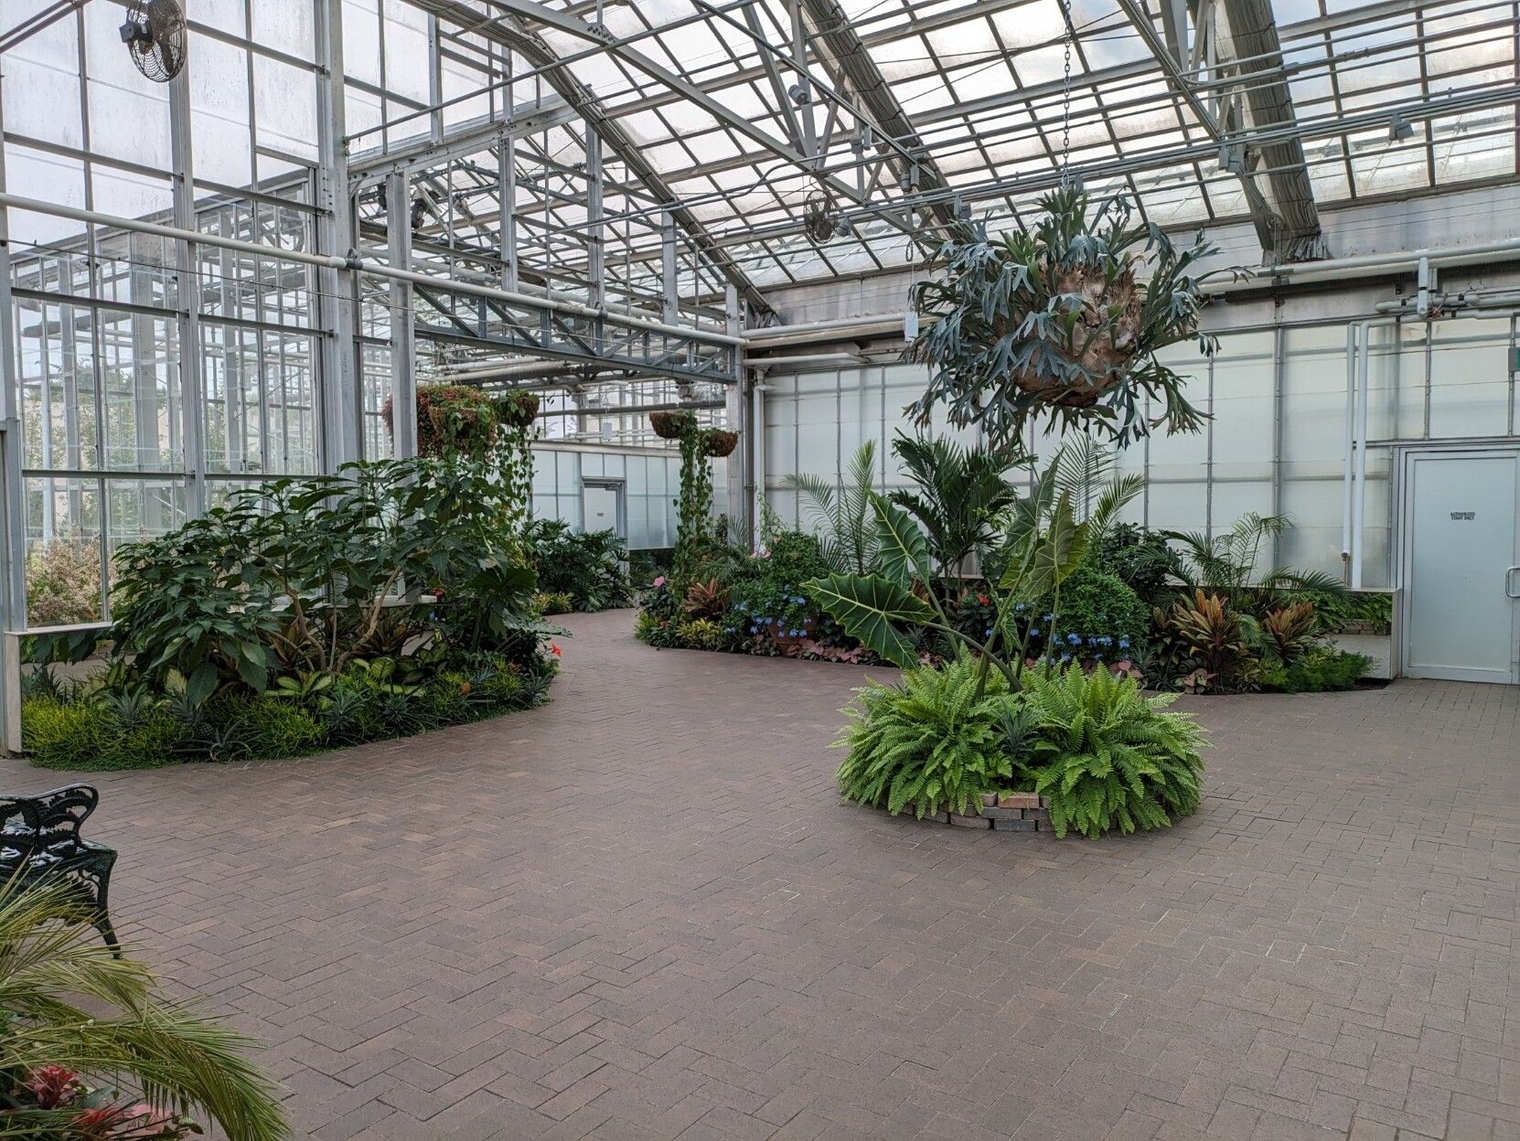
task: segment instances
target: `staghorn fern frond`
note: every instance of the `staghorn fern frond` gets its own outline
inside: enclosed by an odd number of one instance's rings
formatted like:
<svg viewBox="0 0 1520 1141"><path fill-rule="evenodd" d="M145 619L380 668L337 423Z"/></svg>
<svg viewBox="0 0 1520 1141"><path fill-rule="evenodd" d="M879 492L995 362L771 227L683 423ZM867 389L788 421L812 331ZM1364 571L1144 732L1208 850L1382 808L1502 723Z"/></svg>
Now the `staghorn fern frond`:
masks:
<svg viewBox="0 0 1520 1141"><path fill-rule="evenodd" d="M245 1056L255 1043L218 1021L157 993L152 973L129 958L118 959L98 941L68 884L60 883L26 886L14 879L0 887L0 1073L25 1074L50 1064L75 1071L90 1084L125 1087L158 1111L206 1113L232 1141L276 1141L291 1135L272 1083ZM56 1129L77 1116L78 1109L28 1112L31 1132L9 1133L10 1125L0 1126L0 1137L34 1137L44 1117ZM89 1003L90 1012L76 1004L76 999Z"/></svg>

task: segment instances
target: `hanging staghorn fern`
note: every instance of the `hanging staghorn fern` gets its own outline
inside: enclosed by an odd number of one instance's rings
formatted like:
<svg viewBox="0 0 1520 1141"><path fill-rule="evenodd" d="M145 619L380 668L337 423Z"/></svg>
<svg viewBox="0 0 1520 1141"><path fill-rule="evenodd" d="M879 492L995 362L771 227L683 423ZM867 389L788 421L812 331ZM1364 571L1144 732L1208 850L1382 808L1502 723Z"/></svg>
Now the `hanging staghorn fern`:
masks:
<svg viewBox="0 0 1520 1141"><path fill-rule="evenodd" d="M1044 415L1059 432L1072 428L1093 430L1123 445L1164 424L1169 432L1198 430L1204 417L1183 395L1185 379L1154 358L1158 349L1197 336L1203 353L1213 354L1214 339L1197 334L1203 279L1190 275L1197 261L1214 250L1201 239L1181 254L1154 223L1130 224L1130 206L1116 198L1094 208L1085 191L1063 187L1040 200L1046 216L1032 229L989 239L981 226L965 228L942 247L943 277L917 285L913 300L927 320L907 354L934 369L927 392L908 411L925 426L936 403L944 402L957 426L980 425L995 446L1016 447ZM1146 397L1164 402L1164 413L1149 421L1145 414ZM1148 280L1138 280L1138 271L1148 268Z"/></svg>

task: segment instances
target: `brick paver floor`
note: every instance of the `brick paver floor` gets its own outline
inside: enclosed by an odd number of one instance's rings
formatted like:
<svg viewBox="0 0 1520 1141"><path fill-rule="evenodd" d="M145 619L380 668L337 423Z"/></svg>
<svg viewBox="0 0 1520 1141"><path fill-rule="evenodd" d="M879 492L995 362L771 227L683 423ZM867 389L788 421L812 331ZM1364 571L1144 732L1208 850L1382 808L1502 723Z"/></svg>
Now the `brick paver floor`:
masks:
<svg viewBox="0 0 1520 1141"><path fill-rule="evenodd" d="M1202 810L1169 832L1093 843L920 825L837 803L828 744L859 669L649 649L632 640L626 612L575 619L552 706L491 723L294 762L104 775L96 835L119 846L116 922L172 976L266 1040L302 1135L321 1139L820 1138L1483 1138L1520 1136L1520 1008L1516 1001L1516 891L1520 870L1520 690L1407 681L1379 693L1193 700L1215 743ZM43 789L53 776L6 761L7 787Z"/></svg>

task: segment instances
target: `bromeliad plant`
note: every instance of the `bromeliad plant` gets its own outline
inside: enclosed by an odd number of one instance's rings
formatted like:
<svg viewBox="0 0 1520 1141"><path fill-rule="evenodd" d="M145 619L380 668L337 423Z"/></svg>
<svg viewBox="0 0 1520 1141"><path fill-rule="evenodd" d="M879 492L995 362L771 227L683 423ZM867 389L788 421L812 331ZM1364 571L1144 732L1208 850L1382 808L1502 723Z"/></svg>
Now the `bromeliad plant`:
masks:
<svg viewBox="0 0 1520 1141"><path fill-rule="evenodd" d="M1116 198L1096 207L1081 189L1063 187L1042 199L1043 218L1031 229L989 239L981 227L967 227L942 247L943 275L916 287L915 303L928 320L909 350L910 357L934 368L928 390L909 410L924 424L936 403L946 403L953 424L982 426L995 444L1017 448L1027 428L1046 416L1057 429L1080 428L1101 431L1120 444L1148 434L1145 400L1162 401L1165 411L1155 422L1172 431L1197 431L1203 416L1183 395L1184 378L1156 359L1158 349L1196 336L1205 278L1194 276L1196 263L1213 249L1202 241L1180 254L1154 223L1131 224L1128 204ZM1212 339L1199 337L1200 348L1212 353Z"/></svg>

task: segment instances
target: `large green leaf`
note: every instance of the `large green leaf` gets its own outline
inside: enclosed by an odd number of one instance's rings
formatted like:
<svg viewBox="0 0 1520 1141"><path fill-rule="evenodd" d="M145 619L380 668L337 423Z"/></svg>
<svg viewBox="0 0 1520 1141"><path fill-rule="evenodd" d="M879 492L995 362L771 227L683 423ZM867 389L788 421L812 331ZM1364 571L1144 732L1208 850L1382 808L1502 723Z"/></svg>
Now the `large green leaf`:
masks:
<svg viewBox="0 0 1520 1141"><path fill-rule="evenodd" d="M1080 523L1076 520L1069 495L1063 492L1057 502L1048 527L1041 535L1035 547L1030 574L1030 589L1041 595L1053 590L1079 567L1085 557L1089 543L1089 526L1084 522Z"/></svg>
<svg viewBox="0 0 1520 1141"><path fill-rule="evenodd" d="M884 659L904 668L918 665L916 649L896 624L923 625L937 617L930 606L897 583L879 576L856 576L835 574L804 583L803 590L852 635Z"/></svg>
<svg viewBox="0 0 1520 1141"><path fill-rule="evenodd" d="M914 578L928 583L930 576L930 558L928 542L923 532L905 509L882 496L873 494L871 502L876 516L877 539L880 546L880 563L883 576L902 587L911 587Z"/></svg>

